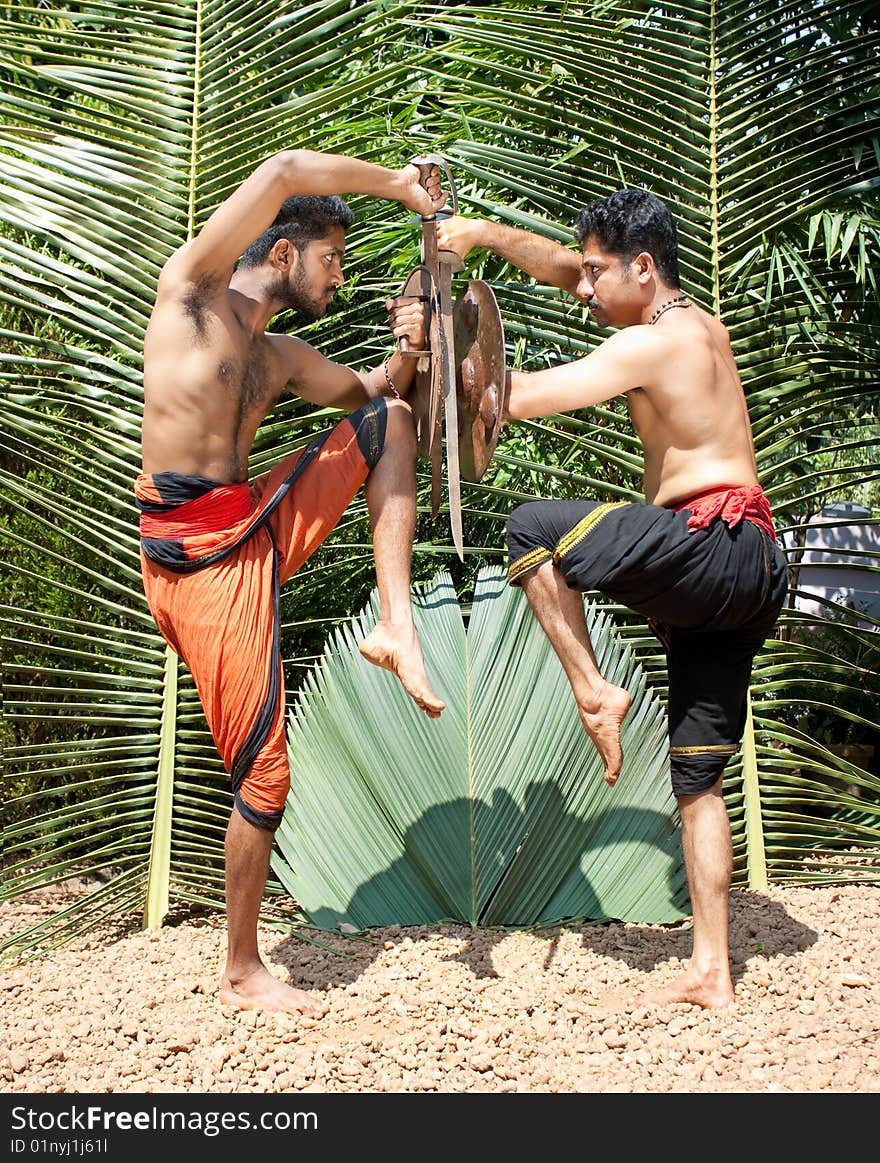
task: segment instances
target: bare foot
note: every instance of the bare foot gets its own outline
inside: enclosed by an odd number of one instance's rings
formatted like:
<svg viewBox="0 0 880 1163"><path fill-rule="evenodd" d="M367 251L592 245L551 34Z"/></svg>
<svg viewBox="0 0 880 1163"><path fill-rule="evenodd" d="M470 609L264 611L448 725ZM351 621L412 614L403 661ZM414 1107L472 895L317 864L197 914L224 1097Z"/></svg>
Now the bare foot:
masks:
<svg viewBox="0 0 880 1163"><path fill-rule="evenodd" d="M621 725L630 707L631 697L627 690L606 682L598 695L598 708L594 699L588 708L579 701L578 705L581 719L587 732L597 749L604 763L604 779L611 787L616 783L622 766L623 755L620 740Z"/></svg>
<svg viewBox="0 0 880 1163"><path fill-rule="evenodd" d="M683 976L665 987L648 993L631 1001L637 1008L660 1007L676 1003L689 1003L705 1009L720 1009L730 1004L734 999L734 990L729 976L722 973L710 973L703 977L698 977L696 973L686 972Z"/></svg>
<svg viewBox="0 0 880 1163"><path fill-rule="evenodd" d="M269 973L264 965L234 983L227 974L223 974L219 994L221 1003L244 1010L257 1009L279 1012L297 1013L310 1018L321 1018L328 1012L329 1006L326 1002L317 1000L307 993L284 984Z"/></svg>
<svg viewBox="0 0 880 1163"><path fill-rule="evenodd" d="M420 644L414 629L396 629L380 621L360 645L360 652L368 661L395 674L413 699L431 718L438 718L446 705L434 694L427 678Z"/></svg>

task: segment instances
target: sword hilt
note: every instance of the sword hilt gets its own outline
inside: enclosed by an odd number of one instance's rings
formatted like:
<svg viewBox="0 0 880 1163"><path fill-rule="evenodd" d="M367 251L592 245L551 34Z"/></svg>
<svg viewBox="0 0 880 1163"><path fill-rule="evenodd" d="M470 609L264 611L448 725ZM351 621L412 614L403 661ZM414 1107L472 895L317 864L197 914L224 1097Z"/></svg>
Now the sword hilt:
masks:
<svg viewBox="0 0 880 1163"><path fill-rule="evenodd" d="M411 164L415 165L419 171L421 185L427 189L427 179L431 168L435 166L442 170L448 183L452 201L452 210L444 209L429 215L421 215L413 220L423 222L423 246L422 261L426 262L428 257L424 252L424 233L430 223L436 223L438 218L445 218L458 213L458 202L455 181L448 163L440 153L419 154L411 159ZM438 251L435 244L433 248L438 264L438 269L431 272L436 283L439 275L439 263L449 264L453 271L460 271L464 267L457 253L450 251ZM402 355L424 355L424 352L410 352L408 339L402 336L398 344L398 349Z"/></svg>
<svg viewBox="0 0 880 1163"><path fill-rule="evenodd" d="M446 177L451 195L452 201L452 214L456 215L458 211L457 193L454 178L448 163L442 155L435 153L417 155L411 159L411 164L416 166L420 174L420 184L425 188L430 169L435 166L442 170ZM421 215L423 222L435 220L437 214ZM447 215L450 211L442 211Z"/></svg>

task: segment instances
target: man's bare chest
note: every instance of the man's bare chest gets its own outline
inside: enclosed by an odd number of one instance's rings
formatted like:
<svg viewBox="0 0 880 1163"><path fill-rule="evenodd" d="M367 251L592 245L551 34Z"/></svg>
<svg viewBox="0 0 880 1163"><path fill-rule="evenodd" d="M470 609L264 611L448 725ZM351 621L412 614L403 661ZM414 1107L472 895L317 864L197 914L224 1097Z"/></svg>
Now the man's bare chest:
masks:
<svg viewBox="0 0 880 1163"><path fill-rule="evenodd" d="M164 329L167 340L173 335L176 341L169 344L163 353L167 360L173 348L180 347L177 380L185 378L206 386L219 405L232 406L240 416L257 411L268 412L285 387L281 361L267 334L261 331L255 333L240 317L231 300L220 297L204 302L194 296L192 301L177 302L176 325ZM167 312L162 322L168 321Z"/></svg>
<svg viewBox="0 0 880 1163"><path fill-rule="evenodd" d="M230 345L215 353L214 374L219 389L226 398L236 403L240 412L268 411L277 399L283 387L278 362L266 341L262 337L255 341Z"/></svg>

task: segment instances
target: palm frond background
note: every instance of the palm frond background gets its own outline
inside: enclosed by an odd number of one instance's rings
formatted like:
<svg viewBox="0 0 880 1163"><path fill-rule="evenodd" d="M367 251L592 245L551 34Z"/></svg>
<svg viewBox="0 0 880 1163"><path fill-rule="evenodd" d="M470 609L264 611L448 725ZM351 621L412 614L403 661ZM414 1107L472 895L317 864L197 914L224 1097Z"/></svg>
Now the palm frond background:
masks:
<svg viewBox="0 0 880 1163"><path fill-rule="evenodd" d="M261 160L284 146L344 152L397 166L424 149L445 153L455 174L461 211L528 226L567 243L578 206L623 184L646 185L668 201L679 221L683 286L727 323L744 380L763 481L795 559L810 517L828 500L851 499L877 509L878 227L878 16L869 3L697 0L660 9L642 2L447 4L188 0L175 4L96 1L86 6L7 5L0 20L3 90L0 297L4 575L4 898L92 869L105 881L72 916L50 916L7 948L47 948L107 916L144 908L155 923L172 904L222 905L222 843L231 797L190 680L155 632L140 587L131 483L139 464L142 340L160 265ZM827 743L876 738L877 626L829 603L826 618L788 610L756 667L748 744L728 780L739 882L876 877L880 786L876 773L830 752ZM535 496L638 497L640 450L619 401L603 408L508 428L483 482L465 489L466 562L454 558L444 514L431 521L427 470L413 567L416 582L447 568L460 598L469 599L482 563L502 561L504 516L517 501ZM298 332L339 361L371 366L390 348L381 304L418 261L418 231L400 206L354 198L346 300L331 318ZM374 578L365 508L355 503L330 541L288 586L281 615L291 703L332 630L367 602ZM584 353L602 339L565 297L478 252L465 272L491 282L502 309L511 362L530 369ZM260 431L251 466L257 472L335 419L286 400ZM646 629L623 611L606 606L662 699L664 663ZM866 588L876 587L877 562L866 558Z"/></svg>

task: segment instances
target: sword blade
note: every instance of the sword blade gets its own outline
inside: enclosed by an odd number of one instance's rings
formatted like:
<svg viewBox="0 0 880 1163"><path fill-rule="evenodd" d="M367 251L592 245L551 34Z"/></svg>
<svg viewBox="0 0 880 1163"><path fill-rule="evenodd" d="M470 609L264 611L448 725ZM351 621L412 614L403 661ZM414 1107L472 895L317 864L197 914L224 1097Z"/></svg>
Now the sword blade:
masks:
<svg viewBox="0 0 880 1163"><path fill-rule="evenodd" d="M441 366L446 444L447 485L452 536L460 560L464 562L459 457L459 425L458 418L454 331L451 292L451 266L447 263L438 262L439 272L438 286L440 305Z"/></svg>
<svg viewBox="0 0 880 1163"><path fill-rule="evenodd" d="M438 353L442 350L441 321L442 312L438 294L440 269L436 231L436 219L423 219L422 230L422 262L429 273L431 282L431 293L429 336L429 346L432 351L432 366L431 389L428 414L428 429L432 446L435 439L439 441L441 435L435 431L440 421L439 416L443 394L443 368L442 361L438 360Z"/></svg>

